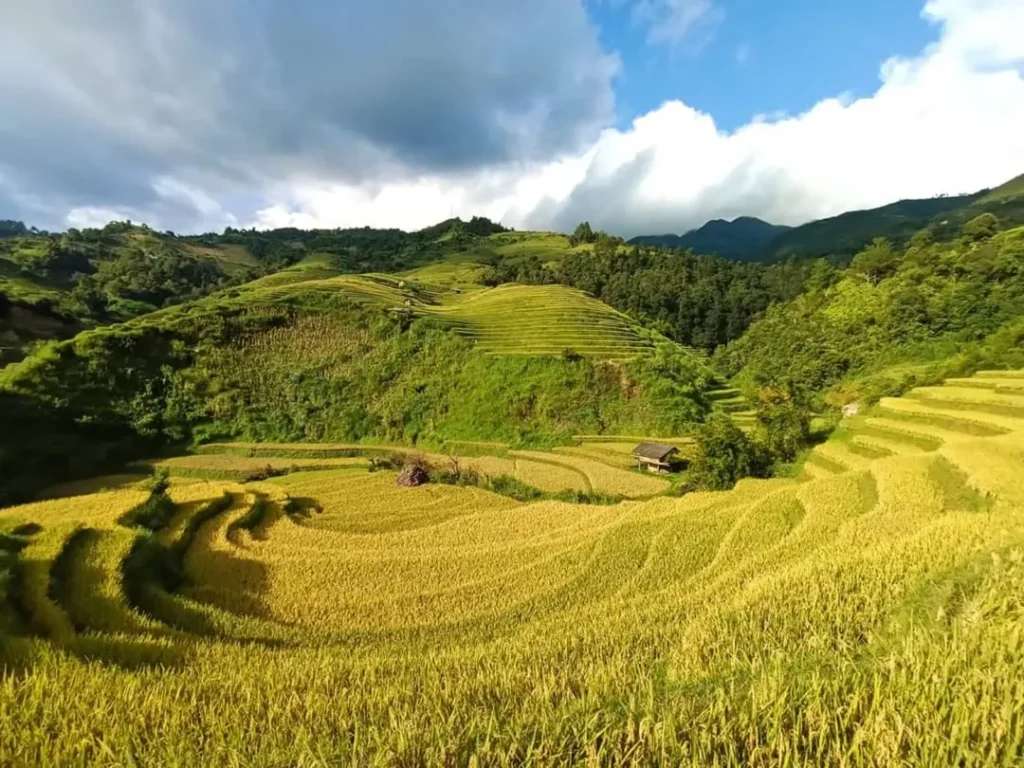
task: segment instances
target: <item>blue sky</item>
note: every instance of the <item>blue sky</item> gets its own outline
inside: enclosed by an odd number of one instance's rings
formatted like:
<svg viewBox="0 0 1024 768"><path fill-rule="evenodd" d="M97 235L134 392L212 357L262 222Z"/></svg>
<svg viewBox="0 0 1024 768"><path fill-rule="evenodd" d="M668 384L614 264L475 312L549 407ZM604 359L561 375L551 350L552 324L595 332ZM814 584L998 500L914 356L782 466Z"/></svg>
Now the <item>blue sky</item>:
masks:
<svg viewBox="0 0 1024 768"><path fill-rule="evenodd" d="M802 113L824 98L848 92L855 97L871 95L879 86L879 65L893 55L908 56L917 53L936 36L935 26L922 18L922 3L900 0L722 0L679 42L649 43L650 25L634 18L635 4L610 0L589 0L588 8L605 48L619 52L623 67L615 83L617 120L620 126L674 98L712 115L721 129L732 130L760 114Z"/></svg>

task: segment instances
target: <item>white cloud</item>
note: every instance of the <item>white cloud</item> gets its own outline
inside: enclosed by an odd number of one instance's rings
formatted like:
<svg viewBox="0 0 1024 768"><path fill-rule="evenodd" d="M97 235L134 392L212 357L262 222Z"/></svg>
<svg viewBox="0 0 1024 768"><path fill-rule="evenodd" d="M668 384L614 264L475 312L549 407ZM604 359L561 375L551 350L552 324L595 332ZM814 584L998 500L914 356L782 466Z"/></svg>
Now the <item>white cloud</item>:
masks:
<svg viewBox="0 0 1024 768"><path fill-rule="evenodd" d="M756 215L774 222L793 224L905 198L974 191L1024 171L1024 6L1012 0L934 0L925 6L925 16L939 25L937 41L916 57L891 59L880 66L881 85L873 95L857 100L844 93L824 100L803 114L760 116L731 133L719 130L712 117L675 100L636 119L627 130L607 129L587 150L548 164L495 167L469 175L428 177L374 188L294 182L290 208L266 210L256 224L285 221L325 225L397 224L415 228L452 215L484 214L518 227L569 229L583 219L620 234L682 232L711 218Z"/></svg>
<svg viewBox="0 0 1024 768"><path fill-rule="evenodd" d="M941 25L939 40L916 57L891 59L881 66L881 87L870 97L854 100L844 96L824 100L803 114L779 119L761 118L728 134L717 129L711 117L675 100L635 120L629 130L607 130L589 152L592 159L581 182L564 198L543 204L525 218L532 223L567 228L584 217L602 227L628 235L644 232L682 231L711 218L753 214L775 222L795 224L853 209L883 204L901 198L971 191L1008 179L1024 170L1024 5L1018 0L933 0L925 6L925 17Z"/></svg>
<svg viewBox="0 0 1024 768"><path fill-rule="evenodd" d="M71 209L65 217L65 222L68 227L81 229L90 228L100 228L112 221L132 220L140 222L139 211L123 208L113 208L97 206L82 206ZM159 226L151 224L157 228Z"/></svg>
<svg viewBox="0 0 1024 768"><path fill-rule="evenodd" d="M590 144L614 116L612 80L619 67L617 56L604 52L581 0L492 0L435 4L404 0L357 3L316 0L290 5L269 0L161 0L83 3L76 0L38 0L13 4L0 27L0 103L7 105L0 121L0 177L19 194L3 193L4 215L22 215L48 227L64 221L69 211L136 210L166 226L188 229L231 222L231 214L247 220L258 210L289 205L269 195L292 179L318 187L410 184L425 190L421 177L457 179L489 167L544 163ZM385 194L378 203L394 212L408 197ZM24 203L31 198L47 201L44 213Z"/></svg>
<svg viewBox="0 0 1024 768"><path fill-rule="evenodd" d="M183 28L179 16L134 9L143 21L137 44L89 46L42 23L28 32L21 13L0 49L0 94L17 107L0 120L0 203L28 213L29 223L85 225L124 217L188 231L229 226L393 226L414 229L453 215L486 215L520 228L570 228L583 219L622 235L685 230L712 218L751 215L791 224L906 197L973 191L1024 172L1024 4L1018 0L929 0L922 13L936 25L936 41L916 56L881 62L878 91L862 99L837 94L802 114L761 116L731 133L720 130L711 117L675 100L639 117L627 129L594 128L609 121L608 85L615 59L601 52L578 4L566 1L546 18L544 34L560 40L567 25L572 31L572 52L532 63L524 47L496 48L498 38L455 58L430 60L432 46L417 48L421 66L458 71L457 82L437 77L446 100L461 103L463 83L472 87L473 103L455 114L403 86L397 99L372 104L377 117L366 123L338 93L377 98L392 92L381 87L366 95L355 70L305 84L297 95L278 82L322 61L288 62L297 51L270 50L261 37L211 24ZM387 47L371 47L376 82L398 82L413 63L391 59ZM703 4L649 0L650 14L679 12L676 30ZM531 125L550 132L566 124L574 139L532 138ZM75 19L115 31L128 22L113 13L108 19ZM142 71L129 65L139 52L152 66ZM557 68L558 91L547 91L551 67ZM537 31L533 22L516 33L523 40ZM37 45L38 58L19 55L28 44ZM422 137L448 136L438 147ZM512 143L492 147L494 134Z"/></svg>

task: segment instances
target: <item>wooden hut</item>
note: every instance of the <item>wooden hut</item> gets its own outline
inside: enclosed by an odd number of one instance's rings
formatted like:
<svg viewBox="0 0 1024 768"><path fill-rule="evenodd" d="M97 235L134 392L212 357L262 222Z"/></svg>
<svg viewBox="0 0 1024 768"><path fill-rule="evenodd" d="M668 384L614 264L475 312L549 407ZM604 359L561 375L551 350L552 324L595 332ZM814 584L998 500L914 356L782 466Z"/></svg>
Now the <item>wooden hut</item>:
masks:
<svg viewBox="0 0 1024 768"><path fill-rule="evenodd" d="M637 462L638 469L646 468L649 472L663 473L671 471L673 460L678 453L678 449L674 446L647 442L643 442L636 446L632 453Z"/></svg>

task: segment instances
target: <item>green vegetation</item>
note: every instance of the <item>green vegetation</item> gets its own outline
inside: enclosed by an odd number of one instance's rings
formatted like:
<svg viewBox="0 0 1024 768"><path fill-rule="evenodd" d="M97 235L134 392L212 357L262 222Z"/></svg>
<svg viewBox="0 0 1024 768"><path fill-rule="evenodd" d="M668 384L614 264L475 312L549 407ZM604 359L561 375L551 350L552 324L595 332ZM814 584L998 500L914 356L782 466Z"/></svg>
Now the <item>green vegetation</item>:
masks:
<svg viewBox="0 0 1024 768"><path fill-rule="evenodd" d="M930 383L980 368L1023 365L1024 322L1024 226L990 234L990 221L984 226L969 222L962 234L951 242L935 242L923 232L902 251L879 239L855 256L850 268L831 280L813 285L792 301L773 306L738 339L715 353L719 366L749 390L769 384L834 404L898 394L917 384Z"/></svg>
<svg viewBox="0 0 1024 768"><path fill-rule="evenodd" d="M67 338L82 328L122 321L168 305L200 297L225 286L240 283L302 261L317 260L337 272L393 271L441 258L503 228L485 219L475 218L467 223L454 219L416 233L365 229L303 231L286 229L262 232L227 229L223 234L181 237L126 222L112 222L102 229L69 230L59 235L28 230L19 222L7 222L0 230L0 363L20 359L28 342L56 338Z"/></svg>
<svg viewBox="0 0 1024 768"><path fill-rule="evenodd" d="M169 307L123 323L89 330L68 341L51 343L2 373L2 387L13 396L35 404L54 418L104 436L101 440L152 452L161 446L216 439L398 442L436 447L452 441L497 441L520 446L546 446L568 441L577 433L681 434L700 421L708 407L701 395L713 377L706 361L577 291L556 286L537 288L521 286L457 293L385 275L342 276L324 260L307 260L297 266L191 303ZM19 452L10 456L24 478L30 458Z"/></svg>

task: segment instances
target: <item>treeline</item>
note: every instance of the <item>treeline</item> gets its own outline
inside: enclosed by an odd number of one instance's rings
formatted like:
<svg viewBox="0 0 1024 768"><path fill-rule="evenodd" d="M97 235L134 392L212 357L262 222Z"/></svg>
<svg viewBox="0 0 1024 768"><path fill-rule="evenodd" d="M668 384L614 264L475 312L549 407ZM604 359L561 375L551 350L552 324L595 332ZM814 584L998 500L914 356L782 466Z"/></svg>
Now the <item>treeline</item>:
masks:
<svg viewBox="0 0 1024 768"><path fill-rule="evenodd" d="M509 230L485 217L474 217L466 223L455 217L418 231L408 232L397 229L350 228L305 230L294 228L283 228L264 231L227 228L222 234L209 234L185 238L188 242L207 246L240 245L268 268L278 269L290 265L308 253L326 254L332 257L333 267L348 272L395 271L409 268L428 261L441 258L461 242L468 242L475 238Z"/></svg>
<svg viewBox="0 0 1024 768"><path fill-rule="evenodd" d="M483 280L490 285L512 282L541 284L562 283L585 291L681 344L710 351L740 336L754 320L773 303L788 301L799 295L807 284L826 285L836 278L836 270L824 261L793 261L769 265L736 262L717 257L696 255L688 251L675 251L624 245L621 240L598 233L591 235L592 250L571 252L557 265L548 266L538 258L492 258Z"/></svg>

